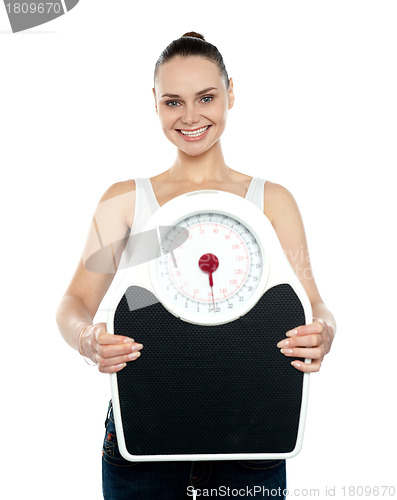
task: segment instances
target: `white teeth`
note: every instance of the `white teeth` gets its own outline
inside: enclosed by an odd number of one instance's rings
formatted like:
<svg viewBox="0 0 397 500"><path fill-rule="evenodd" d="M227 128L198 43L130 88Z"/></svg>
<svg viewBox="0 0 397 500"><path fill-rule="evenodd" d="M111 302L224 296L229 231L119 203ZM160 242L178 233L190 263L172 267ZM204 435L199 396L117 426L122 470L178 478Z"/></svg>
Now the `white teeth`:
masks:
<svg viewBox="0 0 397 500"><path fill-rule="evenodd" d="M191 137L195 137L200 135L205 131L207 130L209 126L205 126L207 127L204 127L194 131L195 132L190 132L182 130L180 130L182 134Z"/></svg>

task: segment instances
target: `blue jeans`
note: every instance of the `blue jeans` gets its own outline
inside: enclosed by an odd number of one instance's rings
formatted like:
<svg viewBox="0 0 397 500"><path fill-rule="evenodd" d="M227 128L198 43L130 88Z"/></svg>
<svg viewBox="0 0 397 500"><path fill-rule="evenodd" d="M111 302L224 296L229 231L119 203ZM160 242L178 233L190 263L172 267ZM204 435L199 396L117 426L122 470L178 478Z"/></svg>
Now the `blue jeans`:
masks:
<svg viewBox="0 0 397 500"><path fill-rule="evenodd" d="M104 500L175 500L194 499L193 489L197 491L197 498L211 498L211 488L213 498L223 497L236 499L261 498L284 499L284 490L286 490L286 465L285 460L236 460L194 461L138 462L131 462L126 460L121 456L118 448L112 408L110 402L105 426L106 430L102 453L102 483Z"/></svg>

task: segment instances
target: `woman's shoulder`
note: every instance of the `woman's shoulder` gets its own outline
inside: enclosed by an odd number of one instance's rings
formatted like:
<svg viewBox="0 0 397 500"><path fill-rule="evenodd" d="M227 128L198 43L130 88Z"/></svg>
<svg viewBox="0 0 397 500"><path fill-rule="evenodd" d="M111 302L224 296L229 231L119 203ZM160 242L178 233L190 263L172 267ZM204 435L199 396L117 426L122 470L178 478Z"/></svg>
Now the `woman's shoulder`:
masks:
<svg viewBox="0 0 397 500"><path fill-rule="evenodd" d="M298 209L295 199L290 191L284 186L278 183L267 180L264 186L264 211L271 222L277 217L285 215L292 212L296 212Z"/></svg>
<svg viewBox="0 0 397 500"><path fill-rule="evenodd" d="M134 179L130 179L122 181L116 182L109 186L103 194L99 202L103 202L122 195L131 194L135 191L136 188Z"/></svg>
<svg viewBox="0 0 397 500"><path fill-rule="evenodd" d="M134 179L130 179L113 183L113 184L109 186L103 194L99 201L97 212L102 213L104 217L113 218L117 214L124 222L126 226L131 227L135 211L135 192L136 188Z"/></svg>
<svg viewBox="0 0 397 500"><path fill-rule="evenodd" d="M287 198L292 196L292 193L284 186L278 183L268 180L267 179L264 185L267 194L276 200L280 200L282 198Z"/></svg>

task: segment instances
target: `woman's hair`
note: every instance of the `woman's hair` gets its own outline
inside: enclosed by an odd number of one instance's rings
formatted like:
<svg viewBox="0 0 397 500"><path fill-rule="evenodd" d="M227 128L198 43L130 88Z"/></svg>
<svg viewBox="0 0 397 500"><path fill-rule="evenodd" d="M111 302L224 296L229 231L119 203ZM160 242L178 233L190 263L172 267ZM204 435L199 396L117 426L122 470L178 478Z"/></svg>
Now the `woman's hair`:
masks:
<svg viewBox="0 0 397 500"><path fill-rule="evenodd" d="M223 58L216 46L206 41L203 35L195 32L187 32L179 38L173 41L165 48L156 62L154 74L154 82L155 82L160 66L166 62L178 56L186 57L191 56L202 56L215 63L218 67L221 75L224 79L227 90L229 87L229 80Z"/></svg>

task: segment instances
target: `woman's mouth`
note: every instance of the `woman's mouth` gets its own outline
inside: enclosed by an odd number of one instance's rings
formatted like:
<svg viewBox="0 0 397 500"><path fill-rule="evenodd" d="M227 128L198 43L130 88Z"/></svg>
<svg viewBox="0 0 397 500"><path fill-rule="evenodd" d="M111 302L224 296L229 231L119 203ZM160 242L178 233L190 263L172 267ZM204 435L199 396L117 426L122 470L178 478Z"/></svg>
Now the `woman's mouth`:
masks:
<svg viewBox="0 0 397 500"><path fill-rule="evenodd" d="M180 129L176 129L180 136L181 135L185 140L190 141L194 141L202 139L205 136L211 125L207 126L192 130Z"/></svg>

